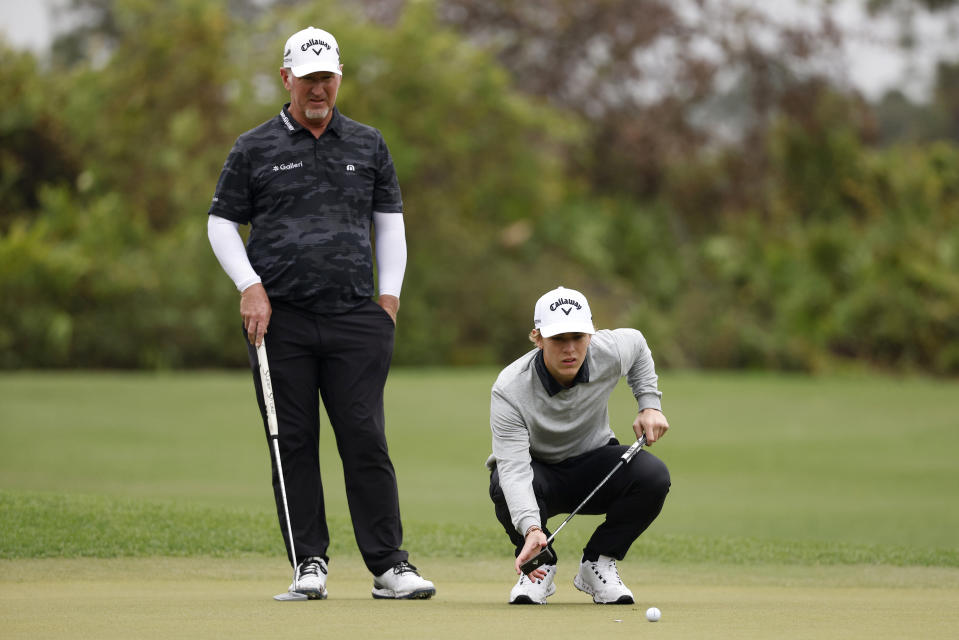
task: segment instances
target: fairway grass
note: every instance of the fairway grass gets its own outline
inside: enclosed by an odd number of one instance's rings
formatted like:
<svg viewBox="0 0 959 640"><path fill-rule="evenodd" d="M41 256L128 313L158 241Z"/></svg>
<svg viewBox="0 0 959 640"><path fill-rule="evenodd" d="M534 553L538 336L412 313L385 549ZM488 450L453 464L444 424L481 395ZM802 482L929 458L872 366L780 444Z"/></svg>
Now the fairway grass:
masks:
<svg viewBox="0 0 959 640"><path fill-rule="evenodd" d="M413 563L437 584L438 596L428 602L383 602L370 599L371 580L359 559L346 506L341 467L325 416L321 427L321 462L331 534L330 601L280 604L270 599L290 582L269 481L269 452L246 372L162 374L128 373L0 373L0 638L11 638L432 638L597 637L702 638L959 638L959 464L959 382L875 376L664 373L660 382L671 431L651 449L670 469L673 484L662 514L634 545L619 569L639 600L631 607L597 607L570 585L581 548L600 518L582 515L572 520L555 542L560 559L558 590L547 607L511 607L504 604L512 582L509 542L494 516L488 494L489 392L496 370L394 370L387 387L388 440L399 483L405 544ZM623 383L611 399L610 416L619 440L630 441L635 403ZM660 607L664 618L653 625L642 616L648 606Z"/></svg>
<svg viewBox="0 0 959 640"><path fill-rule="evenodd" d="M505 604L513 580L507 561L430 558L419 566L437 585L438 595L430 601L381 601L370 598L371 578L356 556L331 561L328 601L277 603L271 596L286 589L290 572L280 559L144 558L140 559L0 560L0 612L4 638L226 638L309 637L332 638L455 638L459 640L526 637L567 638L611 637L748 639L753 638L954 638L959 625L959 569L858 566L805 567L770 565L735 567L708 564L676 565L635 560L621 563L621 573L638 598L633 606L598 606L572 586L573 567L560 566L556 593L545 607L518 607ZM643 613L649 605L661 608L663 619L655 624L646 621Z"/></svg>
<svg viewBox="0 0 959 640"><path fill-rule="evenodd" d="M0 490L0 558L89 557L209 556L216 557L283 554L275 513L269 507L253 511L151 501L57 494L9 492ZM650 532L641 539L644 553L665 562L720 562L733 565L766 564L816 565L853 564L959 567L959 551L955 548L933 548L899 545L889 545L674 534ZM510 549L500 527L450 523L434 523L408 519L405 523L405 546L415 557L494 557L508 555ZM585 515L572 520L554 545L561 557L577 557L582 543L602 519ZM358 554L350 523L344 515L328 517L333 545L331 553Z"/></svg>
<svg viewBox="0 0 959 640"><path fill-rule="evenodd" d="M672 487L662 514L650 533L711 538L817 541L823 545L842 544L907 546L919 549L956 549L959 526L959 382L915 378L664 372L660 377L664 407L672 428L651 450L671 469ZM271 511L269 451L252 394L252 375L242 372L164 374L79 372L0 374L0 490L21 494L67 494L261 514ZM485 369L394 370L387 385L387 438L398 477L403 521L497 529L488 495L488 474L483 465L490 450L489 393L496 371ZM328 514L346 517L347 510L340 463L326 417L321 427L321 461ZM610 402L611 423L621 441L630 441L635 402L622 382Z"/></svg>

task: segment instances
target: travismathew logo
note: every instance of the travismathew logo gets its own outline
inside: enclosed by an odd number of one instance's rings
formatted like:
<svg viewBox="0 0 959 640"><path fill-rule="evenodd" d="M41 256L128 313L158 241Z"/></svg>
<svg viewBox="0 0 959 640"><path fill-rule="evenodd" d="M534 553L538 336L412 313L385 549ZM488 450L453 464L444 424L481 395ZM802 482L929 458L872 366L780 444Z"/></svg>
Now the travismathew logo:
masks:
<svg viewBox="0 0 959 640"><path fill-rule="evenodd" d="M303 167L303 161L296 163L282 164L273 166L273 172L285 171L289 170Z"/></svg>
<svg viewBox="0 0 959 640"><path fill-rule="evenodd" d="M578 301L566 298L560 298L552 303L549 308L552 312L559 308L567 317L575 307L578 310L582 310L582 306ZM569 305L569 308L560 308L565 305Z"/></svg>

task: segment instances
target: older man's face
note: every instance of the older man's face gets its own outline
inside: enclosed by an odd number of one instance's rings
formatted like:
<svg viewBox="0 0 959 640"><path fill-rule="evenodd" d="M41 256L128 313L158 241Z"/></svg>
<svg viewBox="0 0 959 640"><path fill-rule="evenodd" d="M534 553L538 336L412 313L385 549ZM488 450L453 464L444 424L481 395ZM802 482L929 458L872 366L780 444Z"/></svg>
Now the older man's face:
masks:
<svg viewBox="0 0 959 640"><path fill-rule="evenodd" d="M331 72L317 72L300 77L295 77L289 69L282 69L281 73L285 88L290 92L290 114L299 121L319 126L329 119L335 103L342 76Z"/></svg>

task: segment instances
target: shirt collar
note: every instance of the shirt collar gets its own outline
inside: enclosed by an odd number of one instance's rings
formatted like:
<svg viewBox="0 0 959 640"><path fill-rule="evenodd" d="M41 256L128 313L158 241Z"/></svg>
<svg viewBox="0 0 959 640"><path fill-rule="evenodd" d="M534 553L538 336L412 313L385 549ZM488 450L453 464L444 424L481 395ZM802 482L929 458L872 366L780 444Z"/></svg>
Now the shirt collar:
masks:
<svg viewBox="0 0 959 640"><path fill-rule="evenodd" d="M560 392L567 389L550 374L546 366L542 349L539 349L534 359L534 367L538 376L546 391L550 397L554 396ZM569 389L579 383L584 383L589 382L589 378L588 359L584 359L583 363L571 383Z"/></svg>
<svg viewBox="0 0 959 640"><path fill-rule="evenodd" d="M330 131L336 134L337 136L342 138L342 118L334 105L333 110L333 115L327 126L326 131Z"/></svg>
<svg viewBox="0 0 959 640"><path fill-rule="evenodd" d="M290 103L285 103L281 110L280 116L282 123L288 134L292 135L300 131L306 131L305 127L295 120L289 112ZM342 137L342 133L341 128L343 124L338 110L335 106L333 109L333 115L325 131L333 131L338 137Z"/></svg>

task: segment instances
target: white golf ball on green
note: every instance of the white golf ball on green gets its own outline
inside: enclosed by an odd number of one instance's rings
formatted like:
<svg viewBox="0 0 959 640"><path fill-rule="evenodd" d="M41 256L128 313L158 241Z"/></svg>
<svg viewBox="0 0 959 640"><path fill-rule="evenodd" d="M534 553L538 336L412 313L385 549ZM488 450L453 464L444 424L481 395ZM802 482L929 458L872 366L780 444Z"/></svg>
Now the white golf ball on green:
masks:
<svg viewBox="0 0 959 640"><path fill-rule="evenodd" d="M661 617L661 613L659 609L655 607L650 607L646 612L646 617L648 621L653 622L659 621Z"/></svg>

